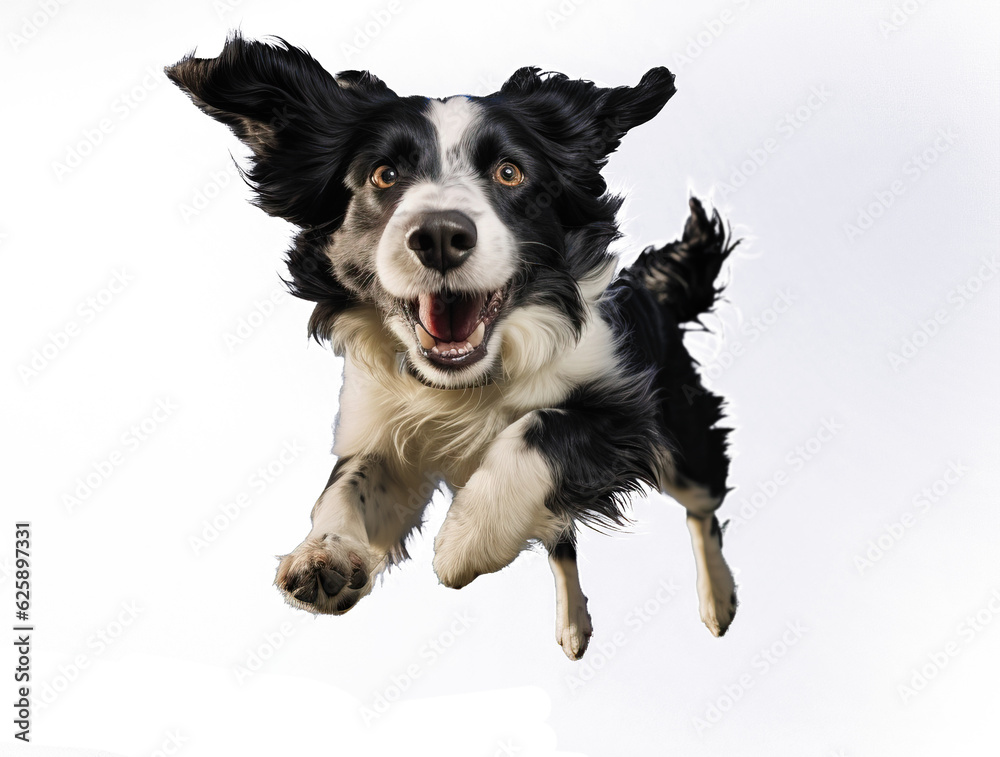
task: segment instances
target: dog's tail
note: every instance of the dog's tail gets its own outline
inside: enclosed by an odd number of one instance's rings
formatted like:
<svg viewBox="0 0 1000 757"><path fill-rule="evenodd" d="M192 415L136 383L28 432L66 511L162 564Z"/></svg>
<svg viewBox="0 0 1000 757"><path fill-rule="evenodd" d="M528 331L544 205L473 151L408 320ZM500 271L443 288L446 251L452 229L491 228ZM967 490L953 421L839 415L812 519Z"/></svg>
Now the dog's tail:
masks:
<svg viewBox="0 0 1000 757"><path fill-rule="evenodd" d="M660 247L647 247L628 271L629 275L654 295L658 302L672 312L678 323L698 321L700 315L710 310L724 288L715 283L723 264L738 242L733 242L717 211L709 218L699 200L693 197L689 201L691 214L686 223L682 239Z"/></svg>

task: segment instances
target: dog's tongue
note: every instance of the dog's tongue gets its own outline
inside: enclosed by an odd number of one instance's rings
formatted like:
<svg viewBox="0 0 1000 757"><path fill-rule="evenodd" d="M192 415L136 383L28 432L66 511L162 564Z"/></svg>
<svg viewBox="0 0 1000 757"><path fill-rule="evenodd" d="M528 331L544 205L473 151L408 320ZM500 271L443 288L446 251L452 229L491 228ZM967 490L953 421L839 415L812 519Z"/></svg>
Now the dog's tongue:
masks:
<svg viewBox="0 0 1000 757"><path fill-rule="evenodd" d="M484 295L456 295L437 293L439 294L420 294L419 299L419 318L425 329L440 342L465 342L477 326L484 302Z"/></svg>

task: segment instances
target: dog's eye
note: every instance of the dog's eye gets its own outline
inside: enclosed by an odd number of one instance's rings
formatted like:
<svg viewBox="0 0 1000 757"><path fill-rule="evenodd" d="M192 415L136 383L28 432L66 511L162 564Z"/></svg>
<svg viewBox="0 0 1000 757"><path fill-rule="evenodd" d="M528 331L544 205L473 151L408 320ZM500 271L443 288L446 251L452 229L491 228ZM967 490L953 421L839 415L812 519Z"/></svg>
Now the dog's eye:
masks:
<svg viewBox="0 0 1000 757"><path fill-rule="evenodd" d="M397 182L399 177L396 169L390 165L382 165L375 170L371 176L371 182L377 187L381 189L389 188Z"/></svg>
<svg viewBox="0 0 1000 757"><path fill-rule="evenodd" d="M494 178L501 184L507 186L516 186L522 183L524 179L524 175L518 166L510 162L504 162L497 167L494 173Z"/></svg>

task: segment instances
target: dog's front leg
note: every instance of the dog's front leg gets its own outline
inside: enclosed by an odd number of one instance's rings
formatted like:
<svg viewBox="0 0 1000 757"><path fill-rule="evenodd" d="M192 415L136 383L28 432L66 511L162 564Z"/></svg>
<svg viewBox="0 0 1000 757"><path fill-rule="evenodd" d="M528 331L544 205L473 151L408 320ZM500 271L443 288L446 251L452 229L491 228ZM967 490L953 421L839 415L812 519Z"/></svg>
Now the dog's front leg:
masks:
<svg viewBox="0 0 1000 757"><path fill-rule="evenodd" d="M541 420L536 413L529 413L503 431L489 446L483 462L464 487L457 491L445 521L435 540L434 569L442 583L453 588L461 588L479 575L499 570L514 560L530 540L536 539L552 547L572 528L571 520L548 509L545 505L556 484L551 467L542 455L525 442L525 432Z"/></svg>
<svg viewBox="0 0 1000 757"><path fill-rule="evenodd" d="M337 462L326 488L313 507L311 532L295 550L281 558L275 582L290 604L314 613L341 614L352 608L359 600L370 592L375 578L393 558L404 555L403 542L411 529L419 524L421 512L435 486L427 484L422 489L415 482L403 480L380 461L362 456L343 455Z"/></svg>

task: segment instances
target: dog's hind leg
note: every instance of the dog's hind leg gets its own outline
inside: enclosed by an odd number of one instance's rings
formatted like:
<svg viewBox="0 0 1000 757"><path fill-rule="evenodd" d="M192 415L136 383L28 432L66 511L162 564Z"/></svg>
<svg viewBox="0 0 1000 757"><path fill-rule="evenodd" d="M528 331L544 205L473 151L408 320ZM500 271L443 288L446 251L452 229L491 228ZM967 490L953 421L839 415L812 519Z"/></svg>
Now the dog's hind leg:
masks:
<svg viewBox="0 0 1000 757"><path fill-rule="evenodd" d="M696 564L698 593L701 619L715 636L723 636L733 620L737 605L735 584L731 571L722 554L722 530L714 512L721 503L721 497L712 496L708 489L696 484L687 483L683 486L673 484L666 487L667 492L687 509L687 523L691 536Z"/></svg>
<svg viewBox="0 0 1000 757"><path fill-rule="evenodd" d="M586 650L592 633L591 619L587 607L587 599L581 589L577 565L577 554L573 540L564 538L549 550L549 562L555 579L556 595L556 640L570 660L579 660Z"/></svg>

